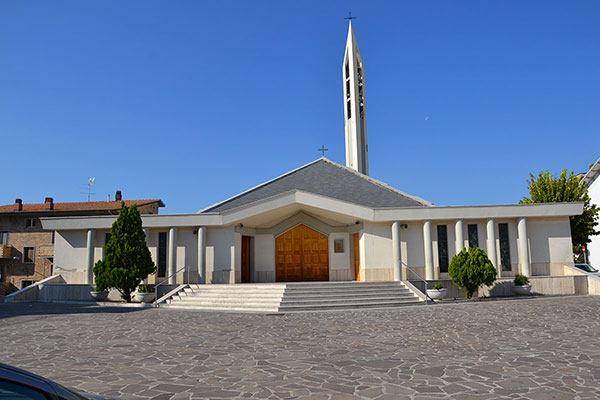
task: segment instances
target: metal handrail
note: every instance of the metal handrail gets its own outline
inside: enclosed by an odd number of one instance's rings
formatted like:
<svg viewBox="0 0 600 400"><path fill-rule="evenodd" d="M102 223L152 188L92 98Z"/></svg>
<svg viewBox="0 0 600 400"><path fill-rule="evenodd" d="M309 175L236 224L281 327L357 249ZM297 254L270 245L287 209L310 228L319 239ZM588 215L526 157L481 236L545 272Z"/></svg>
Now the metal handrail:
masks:
<svg viewBox="0 0 600 400"><path fill-rule="evenodd" d="M422 281L424 282L425 286L425 293L424 293L427 299L426 300L426 304L428 304L428 299L434 302L434 300L427 294L427 290L428 286L427 280L422 277L414 270L408 265L402 261L400 259L400 263L407 268Z"/></svg>
<svg viewBox="0 0 600 400"><path fill-rule="evenodd" d="M188 266L184 266L170 275L160 282L154 286L155 300L153 304L155 305L157 303L158 297L158 287L169 280L172 277L176 275L183 270L186 270L187 274L187 284L189 284L189 272Z"/></svg>

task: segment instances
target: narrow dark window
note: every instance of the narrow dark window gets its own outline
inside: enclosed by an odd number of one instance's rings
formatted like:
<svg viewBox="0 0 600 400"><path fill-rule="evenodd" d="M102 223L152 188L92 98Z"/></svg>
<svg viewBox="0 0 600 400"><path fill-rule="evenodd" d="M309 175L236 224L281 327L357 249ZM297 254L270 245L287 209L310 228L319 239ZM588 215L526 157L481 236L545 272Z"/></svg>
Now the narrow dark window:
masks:
<svg viewBox="0 0 600 400"><path fill-rule="evenodd" d="M350 119L352 115L351 110L351 102L349 99L347 102L347 119Z"/></svg>
<svg viewBox="0 0 600 400"><path fill-rule="evenodd" d="M499 230L499 234L500 250L502 271L511 271L512 269L510 255L509 235L508 230L508 223L500 223L498 226Z"/></svg>
<svg viewBox="0 0 600 400"><path fill-rule="evenodd" d="M105 236L105 241L103 251L103 255L105 254L106 248L107 245L111 237L111 233L106 233Z"/></svg>
<svg viewBox="0 0 600 400"><path fill-rule="evenodd" d="M345 64L345 79L349 79L350 72L349 69L349 63L348 58Z"/></svg>
<svg viewBox="0 0 600 400"><path fill-rule="evenodd" d="M438 249L439 267L441 273L447 273L448 271L449 260L448 259L448 248L447 229L447 225L437 225L437 239Z"/></svg>
<svg viewBox="0 0 600 400"><path fill-rule="evenodd" d="M166 277L167 257L167 232L159 232L158 249L158 277Z"/></svg>
<svg viewBox="0 0 600 400"><path fill-rule="evenodd" d="M0 231L0 245L8 245L8 231Z"/></svg>
<svg viewBox="0 0 600 400"><path fill-rule="evenodd" d="M477 225L475 224L468 224L468 233L469 247L472 248L477 248L479 247L478 238L478 234Z"/></svg>
<svg viewBox="0 0 600 400"><path fill-rule="evenodd" d="M348 80L346 80L346 99L349 100L351 95L350 86L350 81Z"/></svg>
<svg viewBox="0 0 600 400"><path fill-rule="evenodd" d="M54 244L55 242L55 233L57 232L53 231L51 233L51 244Z"/></svg>

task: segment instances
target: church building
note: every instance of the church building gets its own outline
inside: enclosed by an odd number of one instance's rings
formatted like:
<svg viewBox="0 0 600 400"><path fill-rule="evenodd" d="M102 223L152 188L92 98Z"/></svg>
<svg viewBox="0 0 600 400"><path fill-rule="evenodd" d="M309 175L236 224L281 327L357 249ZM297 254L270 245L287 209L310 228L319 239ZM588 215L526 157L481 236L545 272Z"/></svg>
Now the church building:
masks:
<svg viewBox="0 0 600 400"><path fill-rule="evenodd" d="M193 214L155 214L142 216L147 243L159 271L148 280L152 283L168 278L171 283L193 282L211 284L222 283L320 281L396 281L414 279L419 276L429 280L448 279L448 266L453 256L465 247L482 247L498 270L498 277L511 277L518 273L530 276L562 276L573 263L569 217L582 213L583 203L525 204L463 206L437 206L426 200L403 192L369 176L365 82L365 69L350 20L344 59L342 65L346 158L345 166L323 157ZM68 283L93 283L92 265L102 257L107 235L116 216L42 218L43 229L56 231L54 249L54 271Z"/></svg>

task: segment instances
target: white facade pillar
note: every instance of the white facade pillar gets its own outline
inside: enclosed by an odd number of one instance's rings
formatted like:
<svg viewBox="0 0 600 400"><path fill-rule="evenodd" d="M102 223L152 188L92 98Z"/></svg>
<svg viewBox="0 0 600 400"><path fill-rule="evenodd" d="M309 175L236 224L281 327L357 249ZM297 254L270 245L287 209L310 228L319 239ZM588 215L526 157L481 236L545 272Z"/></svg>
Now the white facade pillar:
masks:
<svg viewBox="0 0 600 400"><path fill-rule="evenodd" d="M198 283L206 283L206 227L198 227Z"/></svg>
<svg viewBox="0 0 600 400"><path fill-rule="evenodd" d="M463 221L460 219L455 221L455 254L457 254L461 252L464 248L463 225Z"/></svg>
<svg viewBox="0 0 600 400"><path fill-rule="evenodd" d="M168 273L170 277L168 283L171 284L175 284L177 278L175 274L177 266L176 262L177 260L176 254L177 248L176 244L177 242L177 228L173 227L170 227L168 237L168 253L167 263Z"/></svg>
<svg viewBox="0 0 600 400"><path fill-rule="evenodd" d="M95 229L87 229L87 267L86 284L93 284L93 277L94 257L94 253L95 245L94 247L95 235Z"/></svg>
<svg viewBox="0 0 600 400"><path fill-rule="evenodd" d="M147 228L143 228L143 232L144 230L146 244L148 245L149 241L149 229Z"/></svg>
<svg viewBox="0 0 600 400"><path fill-rule="evenodd" d="M518 256L522 274L528 277L531 276L529 250L527 232L527 221L524 217L518 219Z"/></svg>
<svg viewBox="0 0 600 400"><path fill-rule="evenodd" d="M400 228L400 222L394 221L392 224L392 233L393 255L393 263L394 281L401 281L401 251Z"/></svg>
<svg viewBox="0 0 600 400"><path fill-rule="evenodd" d="M486 221L486 234L487 232L486 250L488 257L497 270L497 276L500 277L501 273L497 260L496 245L495 226L494 219L491 218Z"/></svg>
<svg viewBox="0 0 600 400"><path fill-rule="evenodd" d="M434 280L434 271L432 250L431 231L431 222L426 220L423 224L423 233L424 247L425 269L425 280Z"/></svg>

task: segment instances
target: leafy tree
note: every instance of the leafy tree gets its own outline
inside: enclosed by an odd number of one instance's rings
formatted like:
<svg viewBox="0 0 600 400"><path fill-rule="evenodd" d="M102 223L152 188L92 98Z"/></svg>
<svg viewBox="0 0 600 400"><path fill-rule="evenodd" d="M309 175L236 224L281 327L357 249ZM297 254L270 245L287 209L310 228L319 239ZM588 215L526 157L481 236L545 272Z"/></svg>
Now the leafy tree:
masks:
<svg viewBox="0 0 600 400"><path fill-rule="evenodd" d="M580 177L575 175L572 171L568 174L566 169L561 172L560 177L556 178L548 171L539 173L537 180L534 175L530 173L530 180L527 180L530 197L524 197L519 204L538 203L569 202L584 202L583 214L570 217L570 223L574 254L581 254L581 247L587 245L591 240L590 236L597 235L600 231L595 231L595 228L598 224L599 210L597 205L592 204L585 185L580 184Z"/></svg>
<svg viewBox="0 0 600 400"><path fill-rule="evenodd" d="M465 288L466 292L465 297L470 299L475 291L483 284L490 286L495 281L497 271L487 256L484 250L477 248L464 249L459 253L453 257L448 269L449 274L453 282L457 285L459 289Z"/></svg>
<svg viewBox="0 0 600 400"><path fill-rule="evenodd" d="M111 236L106 246L103 259L96 263L93 270L95 276L96 290L101 291L113 288L117 289L124 300L131 303L131 294L148 275L155 272L156 268L146 244L145 236L142 226L142 220L135 204L129 208L122 202L119 214L111 229Z"/></svg>

